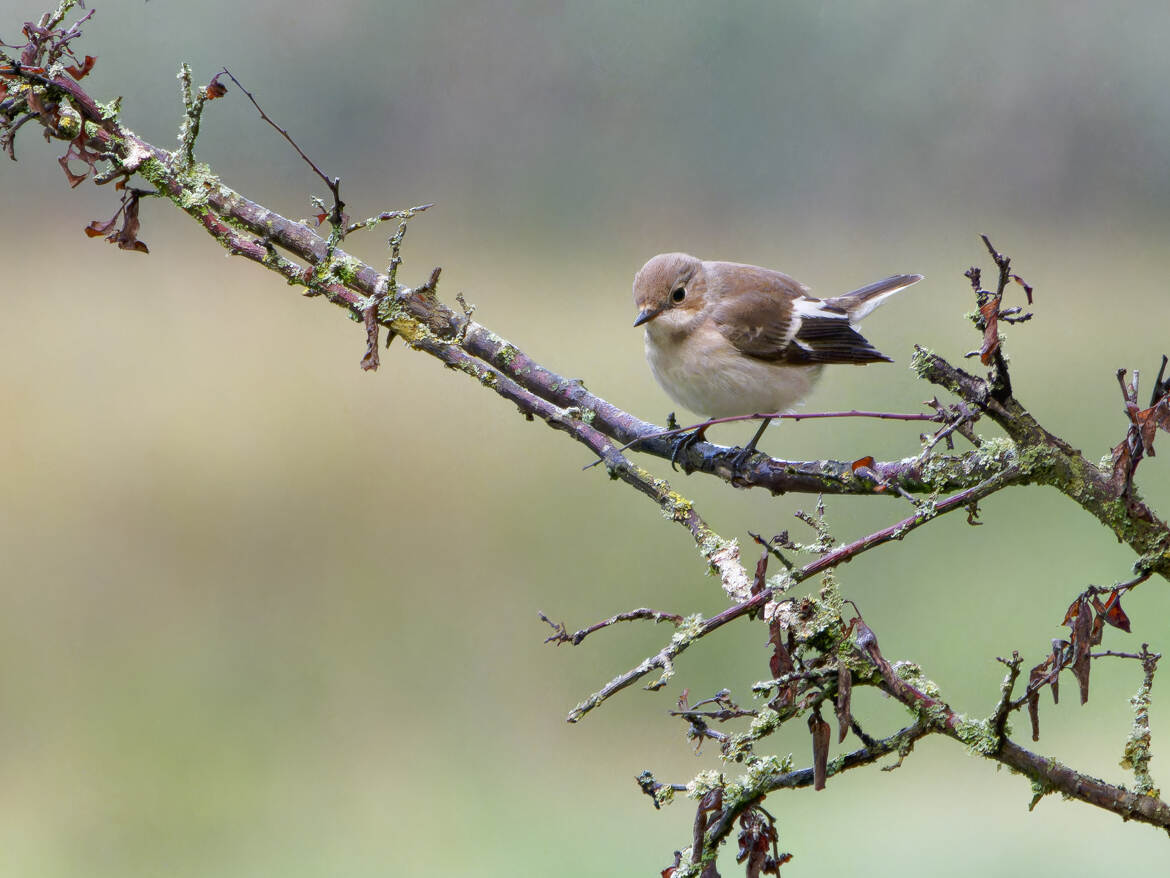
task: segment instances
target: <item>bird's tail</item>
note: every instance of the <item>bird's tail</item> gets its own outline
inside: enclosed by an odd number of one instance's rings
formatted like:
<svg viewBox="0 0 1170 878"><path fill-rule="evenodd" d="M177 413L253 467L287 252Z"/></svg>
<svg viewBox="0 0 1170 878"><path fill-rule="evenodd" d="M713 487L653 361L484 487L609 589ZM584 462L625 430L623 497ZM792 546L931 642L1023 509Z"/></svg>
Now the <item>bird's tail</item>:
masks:
<svg viewBox="0 0 1170 878"><path fill-rule="evenodd" d="M849 316L851 322L859 321L881 304L886 298L923 279L921 274L903 274L886 278L845 294L823 300L826 304L844 310Z"/></svg>

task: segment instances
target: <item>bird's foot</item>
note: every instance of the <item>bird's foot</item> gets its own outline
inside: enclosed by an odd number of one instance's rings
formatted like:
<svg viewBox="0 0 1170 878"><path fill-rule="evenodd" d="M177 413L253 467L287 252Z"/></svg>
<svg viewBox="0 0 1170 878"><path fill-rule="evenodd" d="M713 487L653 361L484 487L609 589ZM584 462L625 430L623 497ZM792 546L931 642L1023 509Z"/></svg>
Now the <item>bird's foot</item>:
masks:
<svg viewBox="0 0 1170 878"><path fill-rule="evenodd" d="M678 434L670 443L671 453L670 460L672 469L677 469L677 464L681 463L684 472L689 475L693 468L685 461L686 454L698 443L705 440L706 425L702 425L694 429Z"/></svg>
<svg viewBox="0 0 1170 878"><path fill-rule="evenodd" d="M670 443L671 454L670 459L672 469L677 470L680 463L684 472L688 475L694 470L685 459L690 449L700 442L705 441L705 435L710 423L704 423L693 429L681 432L672 439ZM674 412L670 412L665 423L670 430L679 430L680 428Z"/></svg>
<svg viewBox="0 0 1170 878"><path fill-rule="evenodd" d="M731 479L732 483L744 481L743 471L747 463L757 451L757 444L773 418L765 417L751 440L741 448L734 448L727 452L730 456L729 465L731 472Z"/></svg>

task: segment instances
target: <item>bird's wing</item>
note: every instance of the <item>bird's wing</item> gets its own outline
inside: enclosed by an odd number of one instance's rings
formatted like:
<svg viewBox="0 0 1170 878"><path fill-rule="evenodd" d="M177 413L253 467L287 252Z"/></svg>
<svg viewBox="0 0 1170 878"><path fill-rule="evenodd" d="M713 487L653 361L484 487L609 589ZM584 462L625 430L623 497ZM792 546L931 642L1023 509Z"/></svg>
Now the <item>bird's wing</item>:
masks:
<svg viewBox="0 0 1170 878"><path fill-rule="evenodd" d="M721 296L711 313L717 329L737 349L746 355L764 360L795 364L860 363L890 361L853 328L846 311L839 306L808 296L803 286L793 279L779 272L736 265L737 294Z"/></svg>

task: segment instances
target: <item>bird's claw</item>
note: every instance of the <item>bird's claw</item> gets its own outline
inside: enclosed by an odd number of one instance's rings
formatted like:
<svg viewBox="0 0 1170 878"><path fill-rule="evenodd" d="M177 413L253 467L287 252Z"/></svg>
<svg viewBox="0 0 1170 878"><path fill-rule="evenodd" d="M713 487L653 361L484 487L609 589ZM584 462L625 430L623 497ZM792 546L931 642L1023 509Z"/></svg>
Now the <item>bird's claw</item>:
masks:
<svg viewBox="0 0 1170 878"><path fill-rule="evenodd" d="M677 469L677 464L681 463L684 473L689 475L693 469L684 459L687 453L697 444L705 439L706 426L701 426L696 429L681 433L670 442L671 453L670 460L672 469Z"/></svg>

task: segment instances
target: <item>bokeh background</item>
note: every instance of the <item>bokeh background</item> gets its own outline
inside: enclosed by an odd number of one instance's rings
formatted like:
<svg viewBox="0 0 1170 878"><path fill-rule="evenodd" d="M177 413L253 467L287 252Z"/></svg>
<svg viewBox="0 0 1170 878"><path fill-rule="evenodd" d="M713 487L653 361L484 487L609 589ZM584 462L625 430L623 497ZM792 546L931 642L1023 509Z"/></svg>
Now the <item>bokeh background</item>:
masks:
<svg viewBox="0 0 1170 878"><path fill-rule="evenodd" d="M713 746L696 755L666 711L686 686L695 698L768 676L763 631L735 625L686 655L666 691L627 691L576 727L563 722L568 708L670 636L651 625L603 632L576 649L547 647L538 608L574 628L633 606L710 614L725 605L682 529L589 463L588 453L428 358L394 346L375 375L359 371L364 333L320 299L306 299L251 264L232 259L168 204L143 204L145 258L84 238L82 226L115 210L113 190L67 186L57 156L29 127L0 176L0 874L17 876L654 875L690 837L690 802L656 813L632 781L643 768L677 782L718 764ZM828 295L903 270L928 277L867 320L867 335L899 364L830 374L808 407L912 410L933 393L904 368L915 341L955 358L977 346L964 268L987 260L977 235L986 231L1036 288L1036 320L1008 332L1017 393L1045 424L1096 459L1125 430L1114 370L1139 367L1150 381L1166 341L1170 165L1170 9L1162 2L553 3L96 1L80 50L100 59L87 85L98 98L123 97L123 121L159 145L173 144L180 114L175 70L186 59L202 83L226 64L331 175L357 217L434 200L407 235L403 277L416 283L441 264L445 299L464 291L482 321L546 364L639 415L661 421L671 406L645 369L629 296L630 277L648 256L669 248L783 268ZM1046 488L1017 488L984 502L981 529L955 516L843 568L841 579L892 657L918 660L960 710L987 715L1012 649L1038 662L1081 588L1126 578L1133 557L1079 509ZM945 741L925 741L898 772L862 771L770 801L794 875L1156 874L1168 860L1162 833L1050 797L1028 814L1029 785ZM198 151L231 186L289 216L307 216L322 185L235 90L208 107ZM1044 704L1040 750L1116 783L1138 671L1122 662L1096 668L1090 706ZM789 457L899 457L917 448L915 425L833 422L774 426L764 446ZM814 497L768 497L681 474L673 479L725 536L790 529ZM1134 633L1107 632L1108 647L1167 646L1165 583L1151 582L1128 599ZM906 514L899 500L830 498L827 514L838 539L855 538ZM1163 515L1170 511L1170 477L1162 455L1141 465L1139 484ZM863 693L856 708L874 734L904 723L902 711ZM0 36L13 43L40 3L4 0ZM361 257L384 265L387 228L350 242ZM807 734L794 729L775 744L807 764ZM1165 750L1170 714L1155 701L1155 753Z"/></svg>

